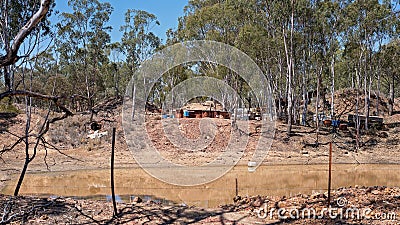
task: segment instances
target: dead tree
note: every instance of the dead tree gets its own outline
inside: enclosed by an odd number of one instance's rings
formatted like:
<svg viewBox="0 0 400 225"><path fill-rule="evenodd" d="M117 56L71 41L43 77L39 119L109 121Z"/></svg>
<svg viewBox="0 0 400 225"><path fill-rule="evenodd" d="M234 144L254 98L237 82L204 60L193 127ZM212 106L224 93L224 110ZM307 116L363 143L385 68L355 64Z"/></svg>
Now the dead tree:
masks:
<svg viewBox="0 0 400 225"><path fill-rule="evenodd" d="M25 176L29 163L35 158L37 150L40 145L46 149L46 145L50 144L45 140L43 136L47 133L49 129L51 124L64 119L68 117L73 115L73 113L58 101L63 98L62 97L46 95L29 91L19 90L9 91L0 94L0 100L6 97L16 96L25 97L25 108L26 118L25 131L23 136L19 137L17 141L9 147L4 148L0 151L0 155L15 148L15 147L21 143L25 143L25 159L22 171L21 171L16 188L15 187L14 195L17 196ZM33 134L30 132L31 112L31 108L32 98L40 99L45 100L50 102L48 111L43 123L40 129L37 134ZM58 107L62 112L63 110L63 115L58 117L50 118L49 117L51 109L54 105ZM36 139L33 148L33 154L28 153L31 146L30 139L31 137Z"/></svg>

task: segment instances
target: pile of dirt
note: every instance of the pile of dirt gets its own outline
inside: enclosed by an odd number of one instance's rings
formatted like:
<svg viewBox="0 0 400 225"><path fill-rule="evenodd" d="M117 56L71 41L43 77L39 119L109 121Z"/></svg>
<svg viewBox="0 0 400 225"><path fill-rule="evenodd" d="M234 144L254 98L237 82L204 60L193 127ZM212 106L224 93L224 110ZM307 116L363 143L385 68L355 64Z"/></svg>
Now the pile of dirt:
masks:
<svg viewBox="0 0 400 225"><path fill-rule="evenodd" d="M350 113L355 113L356 109L357 89L343 89L335 92L334 96L335 110L337 117L345 116ZM370 116L376 116L388 115L388 99L381 93L378 98L378 95L376 91L372 91L370 98ZM358 109L360 114L364 114L365 100L365 94L363 90L358 90L359 102ZM327 94L326 98L331 105L331 96ZM377 106L379 111L379 115L377 111ZM348 119L343 117L340 119ZM326 110L330 111L330 108Z"/></svg>
<svg viewBox="0 0 400 225"><path fill-rule="evenodd" d="M174 143L167 136L171 131L162 122L166 120L148 120L146 123L147 132L154 146L160 153L163 157L172 162L183 165L199 165L210 162L219 156L227 145L231 134L231 129L230 120L220 119L208 119L209 124L205 124L213 127L209 128L216 130L215 136L211 133L207 133L201 134L200 127L201 120L197 119L182 118L177 120L178 124L178 128L182 136L179 140ZM192 144L198 146L204 144L205 148L195 150L188 147ZM187 141L181 140L187 137Z"/></svg>

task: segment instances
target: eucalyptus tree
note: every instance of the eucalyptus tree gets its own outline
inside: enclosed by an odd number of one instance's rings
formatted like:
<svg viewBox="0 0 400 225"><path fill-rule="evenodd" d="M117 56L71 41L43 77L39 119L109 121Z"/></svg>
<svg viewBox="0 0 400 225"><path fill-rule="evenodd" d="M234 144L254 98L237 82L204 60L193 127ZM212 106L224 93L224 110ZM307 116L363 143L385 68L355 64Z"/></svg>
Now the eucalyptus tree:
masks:
<svg viewBox="0 0 400 225"><path fill-rule="evenodd" d="M124 54L125 54L127 63L130 65L132 72L139 66L141 62L148 59L161 44L160 38L155 35L151 30L156 26L160 24L155 15L142 10L128 9L125 15L125 24L121 26L120 30L123 34L121 42L121 47Z"/></svg>
<svg viewBox="0 0 400 225"><path fill-rule="evenodd" d="M389 99L388 110L390 115L394 115L394 106L395 96L399 96L400 92L398 88L394 88L400 84L400 71L399 67L400 59L400 39L397 38L382 46L382 48L378 55L381 68L380 72L382 73L383 83L384 88L388 94Z"/></svg>
<svg viewBox="0 0 400 225"><path fill-rule="evenodd" d="M160 38L155 35L151 30L156 26L160 24L155 15L142 10L128 9L125 15L125 24L121 26L120 31L123 32L121 43L122 50L126 58L126 64L130 70L128 74L131 78L135 72L143 61L149 59L154 52L160 45ZM135 105L136 87L134 84L131 91L132 101L132 119L135 115ZM143 81L145 94L148 90L146 88L149 82L144 77Z"/></svg>
<svg viewBox="0 0 400 225"><path fill-rule="evenodd" d="M222 42L238 48L246 53L255 60L257 64L262 65L267 68L265 61L267 50L263 51L266 31L262 23L263 19L261 2L256 0L246 1L241 0L229 1L205 0L207 1L193 0L188 3L184 10L184 16L179 19L179 24L176 33L176 39L181 41L192 40L212 40ZM240 96L244 99L252 95L247 85L239 75L232 71L224 67L208 62L198 62L197 67L200 75L205 75L214 77L222 80L235 89Z"/></svg>
<svg viewBox="0 0 400 225"><path fill-rule="evenodd" d="M394 1L378 1L374 0L358 1L319 1L297 0L274 1L208 0L191 0L185 8L185 15L179 19L179 25L177 31L169 33L177 40L189 40L202 39L220 41L237 47L253 58L271 82L279 111L286 114L288 121L287 133L291 133L291 123L298 123L300 108L300 96L302 96L303 118L307 116L310 89L314 89L311 93L317 93L315 113L319 113L320 98L322 99L324 110L329 111L332 116L336 115L334 94L336 89L359 86L364 88L365 103L364 112L368 118L371 89L373 85L378 86L379 81L373 79L381 68L374 60L379 60L374 55L378 50L377 46L382 46L389 40L393 40L398 32L399 16L394 10L399 7ZM219 76L217 72L224 73L229 79L229 73L214 69L206 70L208 64L199 64L203 71L214 76ZM331 100L330 105L326 98L326 87L330 87Z"/></svg>
<svg viewBox="0 0 400 225"><path fill-rule="evenodd" d="M15 68L15 64L22 58L26 58L30 57L32 52L39 45L38 41L42 39L50 34L50 23L48 19L55 4L54 1L48 0L31 0L27 1L23 0L1 0L0 5L0 65L6 90L9 91L13 89L13 71ZM24 46L24 51L19 50L21 46Z"/></svg>
<svg viewBox="0 0 400 225"><path fill-rule="evenodd" d="M375 42L379 43L377 52L374 52L375 58L375 65L377 77L378 97L378 102L377 107L379 106L379 96L381 80L381 75L384 75L385 84L389 98L389 115L394 115L394 106L395 96L399 96L398 89L395 89L396 85L400 78L400 73L398 65L400 58L399 56L400 52L400 2L396 1L385 1L384 9L386 14L380 16L381 27L377 28ZM379 109L377 108L377 113L379 113Z"/></svg>
<svg viewBox="0 0 400 225"><path fill-rule="evenodd" d="M349 2L343 10L346 16L344 22L343 37L345 48L344 54L350 69L354 71L357 85L356 113L358 116L360 109L358 92L362 88L364 91L364 114L366 117L364 125L364 129L368 129L368 122L370 114L370 103L371 89L373 82L373 78L376 71L381 69L380 66L373 67L374 63L371 61L379 58L373 57L379 50L384 40L390 40L393 35L393 29L397 20L393 11L393 7L390 1L380 1L369 0L365 1L359 1ZM357 118L357 135L361 125ZM380 76L376 84L380 87ZM378 98L377 102L380 102Z"/></svg>
<svg viewBox="0 0 400 225"><path fill-rule="evenodd" d="M123 57L122 53L122 49L119 42L117 42L109 45L106 51L110 61L105 67L104 72L106 74L104 79L106 96L114 96L120 98L124 92L124 88L127 84L127 76L123 76L123 68L125 63Z"/></svg>
<svg viewBox="0 0 400 225"><path fill-rule="evenodd" d="M315 111L316 117L316 142L318 145L319 121L320 105L322 105L324 110L330 110L331 117L335 115L334 106L335 74L335 60L339 44L337 39L340 29L339 25L341 22L340 4L335 1L318 1L311 5L312 14L309 26L310 26L311 38L311 44L307 47L311 53L309 59L311 64L311 68L313 68L316 79L315 85L316 89ZM331 82L331 105L330 109L327 108L328 104L326 98L326 89L329 79ZM319 104L321 99L323 104Z"/></svg>
<svg viewBox="0 0 400 225"><path fill-rule="evenodd" d="M110 33L112 28L106 25L114 8L108 2L102 3L97 0L71 0L67 3L72 9L72 13L63 12L60 16L60 21L57 25L57 30L56 51L60 60L59 64L61 73L68 77L69 81L75 84L75 89L78 95L87 100L87 109L92 112L95 102L102 97L101 94L105 90L103 73L104 67L109 63L108 56L106 51L107 47L111 40Z"/></svg>

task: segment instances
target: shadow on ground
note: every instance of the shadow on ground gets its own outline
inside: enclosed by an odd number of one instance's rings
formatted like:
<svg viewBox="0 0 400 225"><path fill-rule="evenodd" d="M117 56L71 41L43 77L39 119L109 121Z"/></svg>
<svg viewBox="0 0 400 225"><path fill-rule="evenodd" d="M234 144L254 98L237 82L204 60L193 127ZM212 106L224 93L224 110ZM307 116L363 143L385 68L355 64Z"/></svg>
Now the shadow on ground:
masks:
<svg viewBox="0 0 400 225"><path fill-rule="evenodd" d="M11 124L15 123L15 117L19 114L15 113L0 113L0 133L6 131Z"/></svg>
<svg viewBox="0 0 400 225"><path fill-rule="evenodd" d="M249 224L244 220L250 216L244 215L229 215L232 211L219 209L202 209L184 206L164 206L153 203L129 204L118 204L119 212L117 216L113 216L112 211L112 204L109 202L90 201L76 200L68 198L50 198L24 197L0 196L0 224L20 223L39 224L138 224L192 224L196 223L215 224Z"/></svg>

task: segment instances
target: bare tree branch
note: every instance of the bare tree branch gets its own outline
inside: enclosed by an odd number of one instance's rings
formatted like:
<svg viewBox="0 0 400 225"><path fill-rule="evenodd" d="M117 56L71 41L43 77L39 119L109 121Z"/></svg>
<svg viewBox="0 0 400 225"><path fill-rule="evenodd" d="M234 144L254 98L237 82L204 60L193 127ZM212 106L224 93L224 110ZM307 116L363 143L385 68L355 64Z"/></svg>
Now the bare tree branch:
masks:
<svg viewBox="0 0 400 225"><path fill-rule="evenodd" d="M62 97L56 96L54 96L46 95L34 92L22 90L15 90L11 91L7 91L2 93L0 93L0 100L6 97L17 96L23 96L39 98L39 99L54 100L52 101L60 99Z"/></svg>
<svg viewBox="0 0 400 225"><path fill-rule="evenodd" d="M52 149L56 151L60 154L66 157L80 162L84 162L84 161L69 155L65 153L64 153L54 145L53 145L47 141L42 137L41 140L44 146L46 146L46 144L50 146L51 146ZM48 148L47 146L46 148Z"/></svg>
<svg viewBox="0 0 400 225"><path fill-rule="evenodd" d="M40 7L38 11L32 16L25 26L21 28L17 35L14 38L13 43L10 49L5 56L0 56L0 67L8 66L16 63L16 62L22 57L18 56L18 51L21 45L25 39L32 31L43 18L47 13L49 10L52 0L41 0Z"/></svg>
<svg viewBox="0 0 400 225"><path fill-rule="evenodd" d="M73 115L73 113L67 108L63 105L58 102L59 99L63 99L66 97L56 96L46 95L30 91L20 90L10 90L12 91L8 91L1 93L0 94L0 100L6 97L15 96L21 96L32 97L45 100L50 100L54 102L56 106L60 108L65 114L63 117L59 118L53 118L50 123L54 123L55 122Z"/></svg>
<svg viewBox="0 0 400 225"><path fill-rule="evenodd" d="M25 218L33 213L36 209L48 207L52 205L56 202L57 198L48 202L45 204L41 204L37 205L29 206L29 208L18 209L19 213L15 213L12 211L14 203L18 200L16 199L12 199L11 196L4 208L4 212L1 218L0 223L1 224L7 224L12 222L17 218Z"/></svg>

